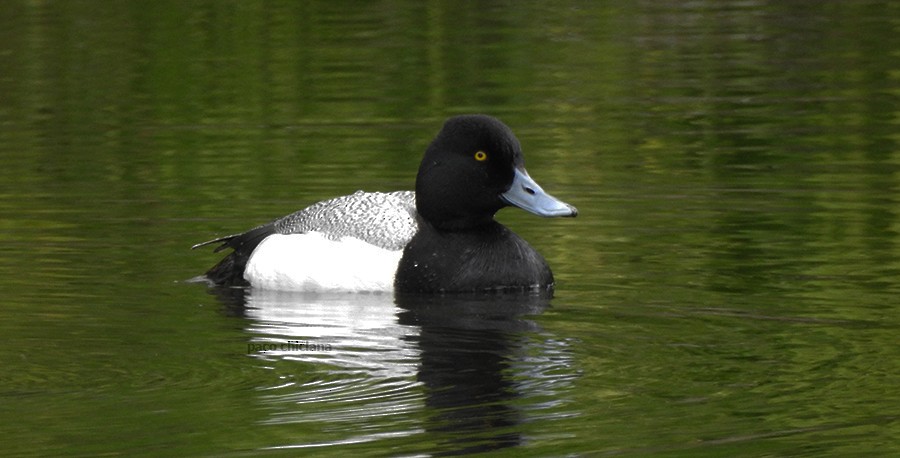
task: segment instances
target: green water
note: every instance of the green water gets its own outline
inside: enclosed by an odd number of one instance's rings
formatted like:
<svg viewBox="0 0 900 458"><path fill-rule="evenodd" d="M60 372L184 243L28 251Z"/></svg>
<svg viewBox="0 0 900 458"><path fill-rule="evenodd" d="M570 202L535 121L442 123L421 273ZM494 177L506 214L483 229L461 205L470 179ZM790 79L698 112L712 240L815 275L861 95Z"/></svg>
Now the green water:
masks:
<svg viewBox="0 0 900 458"><path fill-rule="evenodd" d="M199 2L3 1L0 7L0 268L0 455L109 455L236 456L257 455L405 456L486 451L515 456L888 456L900 454L900 146L900 7L889 1L505 2ZM190 245L260 224L322 199L353 192L410 189L423 150L447 116L472 112L493 113L512 127L523 145L530 173L546 190L579 208L579 218L546 220L509 208L497 216L545 255L558 280L553 300L500 297L397 300L390 295L215 294L185 280L211 266L221 256Z"/></svg>

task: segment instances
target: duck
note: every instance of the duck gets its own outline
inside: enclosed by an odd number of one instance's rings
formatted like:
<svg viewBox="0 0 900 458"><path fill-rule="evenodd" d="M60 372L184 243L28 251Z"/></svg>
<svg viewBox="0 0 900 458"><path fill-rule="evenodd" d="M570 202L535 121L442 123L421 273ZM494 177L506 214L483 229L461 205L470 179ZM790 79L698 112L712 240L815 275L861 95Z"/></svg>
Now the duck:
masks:
<svg viewBox="0 0 900 458"><path fill-rule="evenodd" d="M268 290L315 292L385 292L435 294L495 291L541 291L553 293L554 277L544 257L525 240L493 218L503 207L516 207L542 217L576 217L578 210L544 191L525 169L522 147L510 128L500 120L489 115L471 114L449 117L425 151L416 176L414 191L359 192L314 203L308 207L242 233L230 235L194 245L193 249L219 243L215 251L233 250L199 278L212 286L257 288Z"/></svg>

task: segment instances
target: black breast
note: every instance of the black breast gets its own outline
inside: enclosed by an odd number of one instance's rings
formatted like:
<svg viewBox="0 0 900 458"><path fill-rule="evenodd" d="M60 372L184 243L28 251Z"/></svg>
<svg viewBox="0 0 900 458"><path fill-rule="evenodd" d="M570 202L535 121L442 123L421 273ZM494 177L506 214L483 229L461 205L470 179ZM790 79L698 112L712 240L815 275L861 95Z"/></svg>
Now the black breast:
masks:
<svg viewBox="0 0 900 458"><path fill-rule="evenodd" d="M395 289L400 292L422 293L451 292L547 290L553 288L553 277L550 269L543 257L523 239L502 225L493 221L486 225L462 231L438 231L427 223L420 223L420 230L406 246L395 277Z"/></svg>

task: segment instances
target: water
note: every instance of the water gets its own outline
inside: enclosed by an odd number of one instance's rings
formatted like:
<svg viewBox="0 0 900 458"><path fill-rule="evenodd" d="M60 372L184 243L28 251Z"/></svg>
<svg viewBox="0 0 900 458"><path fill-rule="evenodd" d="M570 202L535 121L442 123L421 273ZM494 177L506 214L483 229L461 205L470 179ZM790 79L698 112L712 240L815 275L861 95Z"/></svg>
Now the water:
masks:
<svg viewBox="0 0 900 458"><path fill-rule="evenodd" d="M796 456L896 455L900 450L900 355L897 343L900 242L898 115L898 7L890 2L711 2L551 3L374 2L348 6L331 2L7 2L0 5L0 305L0 448L4 455L428 455L492 450L515 455ZM545 189L580 209L576 220L544 220L510 208L497 216L546 255L558 281L556 297L413 297L215 292L184 281L217 262L219 255L187 249L196 242L249 228L322 199L352 192L410 189L421 154L445 117L466 112L488 112L508 122L524 145L529 170Z"/></svg>

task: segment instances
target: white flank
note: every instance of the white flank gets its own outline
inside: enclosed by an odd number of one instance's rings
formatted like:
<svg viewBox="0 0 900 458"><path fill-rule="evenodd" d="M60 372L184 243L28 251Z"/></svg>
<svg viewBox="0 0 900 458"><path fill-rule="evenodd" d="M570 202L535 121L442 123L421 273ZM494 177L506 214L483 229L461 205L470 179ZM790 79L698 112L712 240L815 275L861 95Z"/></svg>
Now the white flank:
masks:
<svg viewBox="0 0 900 458"><path fill-rule="evenodd" d="M253 287L286 291L326 291L367 292L392 291L395 273L402 255L402 250L393 251L378 247L351 237L332 241L317 231L301 234L273 234L260 243L252 254L245 268L244 277Z"/></svg>

